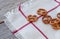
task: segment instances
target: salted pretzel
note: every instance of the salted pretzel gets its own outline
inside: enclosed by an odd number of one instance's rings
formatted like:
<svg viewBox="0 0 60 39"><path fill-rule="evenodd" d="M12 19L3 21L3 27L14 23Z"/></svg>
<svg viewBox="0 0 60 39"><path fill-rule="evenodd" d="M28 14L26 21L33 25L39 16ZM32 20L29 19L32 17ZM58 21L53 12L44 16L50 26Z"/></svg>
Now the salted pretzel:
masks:
<svg viewBox="0 0 60 39"><path fill-rule="evenodd" d="M47 10L43 9L38 9L37 12L37 14L43 16L47 15Z"/></svg>
<svg viewBox="0 0 60 39"><path fill-rule="evenodd" d="M35 15L29 15L27 18L28 21L31 22L36 22L38 19L39 18Z"/></svg>
<svg viewBox="0 0 60 39"><path fill-rule="evenodd" d="M49 24L51 19L52 19L52 17L48 15L47 15L43 17L42 20L44 24Z"/></svg>

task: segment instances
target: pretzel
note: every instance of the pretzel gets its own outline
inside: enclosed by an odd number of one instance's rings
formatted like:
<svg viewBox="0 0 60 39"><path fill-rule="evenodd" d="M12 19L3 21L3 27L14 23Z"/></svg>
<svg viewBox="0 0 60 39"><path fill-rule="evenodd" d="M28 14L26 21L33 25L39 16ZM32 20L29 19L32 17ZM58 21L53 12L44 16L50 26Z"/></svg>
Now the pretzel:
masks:
<svg viewBox="0 0 60 39"><path fill-rule="evenodd" d="M60 21L56 18L55 18L51 20L50 23L53 27L54 26L58 24L59 22Z"/></svg>
<svg viewBox="0 0 60 39"><path fill-rule="evenodd" d="M60 21L56 18L55 18L51 20L50 23L51 24L53 29L58 30L60 29Z"/></svg>
<svg viewBox="0 0 60 39"><path fill-rule="evenodd" d="M51 19L52 19L52 17L48 15L46 17L45 15L42 19L43 23L45 24L49 24Z"/></svg>
<svg viewBox="0 0 60 39"><path fill-rule="evenodd" d="M37 14L43 16L47 15L47 11L44 9L38 9L37 12Z"/></svg>
<svg viewBox="0 0 60 39"><path fill-rule="evenodd" d="M27 18L28 21L31 22L36 22L38 19L39 18L35 15L29 15Z"/></svg>
<svg viewBox="0 0 60 39"><path fill-rule="evenodd" d="M51 27L53 27L53 29L58 30L60 30L60 22L56 25Z"/></svg>

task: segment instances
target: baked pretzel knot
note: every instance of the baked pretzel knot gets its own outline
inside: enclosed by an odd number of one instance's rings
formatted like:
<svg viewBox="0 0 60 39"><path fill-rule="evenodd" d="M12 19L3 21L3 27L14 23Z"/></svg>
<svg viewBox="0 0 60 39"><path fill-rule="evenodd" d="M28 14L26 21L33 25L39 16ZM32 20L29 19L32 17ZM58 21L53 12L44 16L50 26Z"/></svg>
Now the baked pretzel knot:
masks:
<svg viewBox="0 0 60 39"><path fill-rule="evenodd" d="M49 24L51 19L52 19L52 17L48 15L47 15L43 17L42 20L44 24Z"/></svg>
<svg viewBox="0 0 60 39"><path fill-rule="evenodd" d="M29 15L27 18L28 21L31 22L36 22L38 19L39 18L35 15Z"/></svg>
<svg viewBox="0 0 60 39"><path fill-rule="evenodd" d="M47 10L43 9L38 9L37 12L37 14L43 16L47 15Z"/></svg>

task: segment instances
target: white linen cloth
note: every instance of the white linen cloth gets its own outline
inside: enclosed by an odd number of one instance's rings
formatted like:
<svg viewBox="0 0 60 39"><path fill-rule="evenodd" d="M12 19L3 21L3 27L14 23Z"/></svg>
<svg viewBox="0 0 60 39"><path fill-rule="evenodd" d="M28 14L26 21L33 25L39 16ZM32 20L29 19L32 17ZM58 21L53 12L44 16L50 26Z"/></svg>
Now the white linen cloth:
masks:
<svg viewBox="0 0 60 39"><path fill-rule="evenodd" d="M47 14L51 16L54 18L56 18L57 13L60 12L60 8L58 4L56 1L52 0L31 0L27 2L26 2L22 4L21 3L21 8L25 15L27 16L31 14L39 16L39 15L36 14L36 12L39 8L43 8L47 10L48 11L57 6L58 6L57 8ZM25 24L28 23L28 22L21 13L18 9L18 6L17 8L10 10L12 11L7 12L7 14L3 15L7 18L6 19L5 21L7 25L12 32L15 30L19 29L21 27ZM34 28L32 24L30 24L28 25L21 30L14 34L18 39L46 39L40 32L39 34L39 31L35 28ZM33 23L48 37L48 39L60 39L60 31L59 30L57 31L53 29L52 29L51 25L47 25L42 22L42 18L43 17L39 18L37 22ZM19 6L20 6L20 5L19 4ZM20 35L21 35L21 36L20 37ZM21 37L22 37L23 38L21 38Z"/></svg>

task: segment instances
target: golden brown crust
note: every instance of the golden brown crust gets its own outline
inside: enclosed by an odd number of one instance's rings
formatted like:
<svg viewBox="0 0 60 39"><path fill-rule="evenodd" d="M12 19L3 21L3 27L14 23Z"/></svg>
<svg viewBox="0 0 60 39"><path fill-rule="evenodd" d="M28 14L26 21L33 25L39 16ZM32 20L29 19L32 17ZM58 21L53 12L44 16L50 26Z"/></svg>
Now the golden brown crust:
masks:
<svg viewBox="0 0 60 39"><path fill-rule="evenodd" d="M46 17L45 15L42 19L43 23L45 24L49 24L51 19L52 19L52 17L48 15Z"/></svg>
<svg viewBox="0 0 60 39"><path fill-rule="evenodd" d="M50 24L51 24L53 29L58 30L60 30L60 22L56 17L54 20L53 18L50 22Z"/></svg>
<svg viewBox="0 0 60 39"><path fill-rule="evenodd" d="M56 19L58 18L55 18L51 20L50 23L51 25L55 25L60 21Z"/></svg>
<svg viewBox="0 0 60 39"><path fill-rule="evenodd" d="M39 18L35 15L29 15L27 18L28 21L31 22L36 22L38 19Z"/></svg>
<svg viewBox="0 0 60 39"><path fill-rule="evenodd" d="M60 30L60 22L56 25L51 27L53 27L53 29L58 30Z"/></svg>
<svg viewBox="0 0 60 39"><path fill-rule="evenodd" d="M47 15L47 10L43 9L38 9L37 12L38 15L42 15L43 16Z"/></svg>

